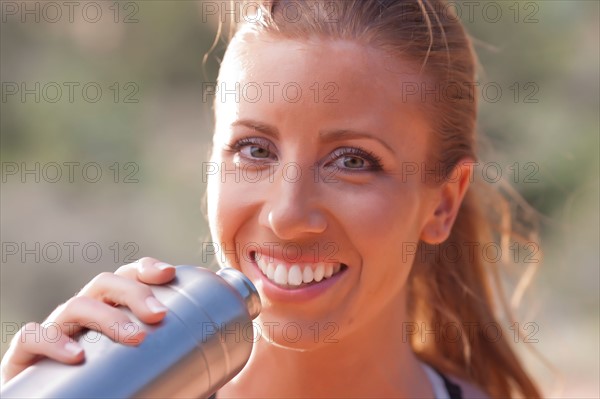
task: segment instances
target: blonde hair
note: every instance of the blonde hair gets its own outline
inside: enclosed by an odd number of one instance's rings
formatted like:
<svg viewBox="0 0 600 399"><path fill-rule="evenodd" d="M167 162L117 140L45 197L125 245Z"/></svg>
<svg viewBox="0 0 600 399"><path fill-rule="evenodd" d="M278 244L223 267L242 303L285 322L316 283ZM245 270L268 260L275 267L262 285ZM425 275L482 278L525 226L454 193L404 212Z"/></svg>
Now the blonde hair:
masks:
<svg viewBox="0 0 600 399"><path fill-rule="evenodd" d="M444 179L461 158L476 159L476 135L477 97L472 90L463 89L476 80L476 58L471 41L453 10L443 0L313 0L309 1L263 0L252 4L260 5L252 16L244 15L245 27L257 33L298 40L315 37L355 41L387 52L414 66L430 85L443 94L437 101L423 101L423 109L427 112L434 144L428 162L439 165ZM471 381L492 397L540 397L539 391L524 369L504 335L491 341L481 327L487 325L499 326L493 294L497 295L507 317L511 319L509 307L504 299L497 269L498 263L488 263L482 254L464 251L460 257L451 259L447 256L422 256L428 253L443 254L472 243L502 242L504 246L515 233L508 200L496 190L477 179L467 192L450 235L446 241L435 246L422 242L418 244L417 256L408 283L408 311L413 323L430 329L451 325L458 330L460 339L422 340L422 335L412 335L411 345L418 356L438 370ZM470 327L478 327L474 333Z"/></svg>

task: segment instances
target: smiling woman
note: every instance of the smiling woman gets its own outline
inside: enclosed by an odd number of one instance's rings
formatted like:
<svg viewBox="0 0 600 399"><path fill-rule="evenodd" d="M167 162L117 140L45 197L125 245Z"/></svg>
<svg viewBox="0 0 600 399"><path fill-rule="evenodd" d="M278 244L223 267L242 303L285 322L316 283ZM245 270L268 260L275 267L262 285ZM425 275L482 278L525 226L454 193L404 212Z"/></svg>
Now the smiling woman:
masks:
<svg viewBox="0 0 600 399"><path fill-rule="evenodd" d="M208 219L220 266L234 267L249 277L259 291L264 306L256 327L259 333L249 362L239 375L217 392L217 398L268 397L540 397L537 389L502 334L491 335L490 328L500 328L494 307L484 252L462 251L456 256L449 250L492 239L492 221L482 217L483 200L491 197L472 179L476 137L477 100L472 91L461 89L476 81L475 58L470 41L457 17L438 0L355 0L295 2L283 1L254 2L253 15L238 27L224 56L215 91L215 127L211 160L219 168L208 178ZM137 279L139 283L164 283L174 276L171 268L146 259L139 275L132 275L131 268L95 280L79 296L102 291L101 302L129 304L150 294L145 290L118 292L118 279ZM36 346L32 342L15 346L4 360L4 374L7 379L35 360L34 354L44 354L69 363L82 360L81 350L69 355L56 349L64 342ZM78 300L54 313L52 317L70 322L88 302ZM116 315L104 308L95 313L107 323ZM156 322L161 317L146 311L145 320ZM245 170L243 179L233 171Z"/></svg>
<svg viewBox="0 0 600 399"><path fill-rule="evenodd" d="M469 40L454 15L438 12L446 3L434 1L275 2L262 4L259 20L241 25L230 42L217 79L219 87L294 86L296 97L275 90L267 101L253 101L242 95L239 102L215 96L215 129L212 161L226 169L249 168L262 172L259 179L235 181L224 174L214 174L209 181L208 210L211 231L221 248L253 248L250 253L222 252L220 263L241 269L256 284L266 304L260 318L262 336L246 370L219 392L219 397L264 396L360 396L423 397L433 396L420 362L466 381L464 393L506 397L513 395L540 396L504 338L492 337L481 326L499 325L494 317L483 256L423 257L429 249L438 254L449 248L488 239L489 222L479 214L481 188L469 187L475 153L476 98L465 88L475 81L475 59ZM454 335L428 339L413 329L407 340L408 326L441 332L454 327ZM314 95L297 95L331 84L336 93L326 101ZM314 339L314 332L335 325L335 344ZM292 341L284 328L270 330L267 325L293 326L299 332ZM422 165L423 172L407 174L407 165ZM326 258L325 245L335 243L335 256ZM299 248L292 258L284 249L292 242ZM306 378L315 381L316 376L327 383L301 384ZM297 171L292 178L285 172L292 164ZM363 364L368 359L373 362L366 376ZM327 9L336 11L334 21L326 17ZM292 6L297 12L292 20L287 13ZM475 333L466 330L468 325L479 327ZM434 89L436 96L418 93ZM264 384L263 375L269 375L269 384ZM298 382L289 382L292 374Z"/></svg>

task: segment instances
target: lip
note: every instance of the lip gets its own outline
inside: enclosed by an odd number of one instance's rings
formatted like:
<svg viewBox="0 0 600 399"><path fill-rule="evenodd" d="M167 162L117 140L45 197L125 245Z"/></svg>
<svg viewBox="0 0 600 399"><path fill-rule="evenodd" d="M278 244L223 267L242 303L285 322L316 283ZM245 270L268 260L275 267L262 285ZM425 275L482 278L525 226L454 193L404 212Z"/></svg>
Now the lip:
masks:
<svg viewBox="0 0 600 399"><path fill-rule="evenodd" d="M331 264L338 263L342 263L337 259L331 257L333 256L317 256L317 254L309 255L311 254L301 255L291 258L286 256L281 252L272 251L272 253L263 252L262 250L256 250L258 251L253 251L248 254L251 258L253 254L258 257L273 258L271 259L281 260L281 263L288 264L316 263L321 262Z"/></svg>
<svg viewBox="0 0 600 399"><path fill-rule="evenodd" d="M329 291L346 276L349 267L347 267L329 278L321 280L320 282L299 288L289 289L282 288L271 281L262 273L252 255L250 262L251 266L248 271L249 278L254 281L261 281L264 294L270 299L284 302L307 301L325 294Z"/></svg>

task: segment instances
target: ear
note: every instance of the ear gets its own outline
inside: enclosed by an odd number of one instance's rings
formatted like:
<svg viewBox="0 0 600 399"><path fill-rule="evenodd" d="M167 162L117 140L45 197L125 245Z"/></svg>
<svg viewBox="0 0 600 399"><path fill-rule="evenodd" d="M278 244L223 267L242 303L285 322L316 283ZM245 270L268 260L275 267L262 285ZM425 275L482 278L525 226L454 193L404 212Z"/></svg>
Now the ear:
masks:
<svg viewBox="0 0 600 399"><path fill-rule="evenodd" d="M438 198L432 211L421 232L420 239L429 244L440 244L448 238L464 197L470 184L475 162L471 158L466 158L459 161L455 166L444 183L437 188Z"/></svg>

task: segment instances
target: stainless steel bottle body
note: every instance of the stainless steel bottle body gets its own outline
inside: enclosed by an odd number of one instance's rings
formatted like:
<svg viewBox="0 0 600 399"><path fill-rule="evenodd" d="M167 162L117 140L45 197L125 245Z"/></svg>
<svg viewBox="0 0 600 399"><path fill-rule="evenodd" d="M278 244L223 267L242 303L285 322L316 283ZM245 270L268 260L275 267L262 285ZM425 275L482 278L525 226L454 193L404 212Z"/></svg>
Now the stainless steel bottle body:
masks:
<svg viewBox="0 0 600 399"><path fill-rule="evenodd" d="M223 269L216 273L209 270L190 266L178 266L175 280L169 285L151 286L155 296L169 309L163 321L155 325L142 324L128 309L122 309L145 330L147 335L139 346L128 346L118 343L92 329L79 337L78 341L85 351L86 360L78 365L65 365L49 359L45 359L28 368L5 385L1 392L1 398L126 398L143 397L170 398L183 397L188 398L209 396L236 375L244 367L251 353L253 341L252 319L260 313L260 300L254 286L243 274L233 269Z"/></svg>

